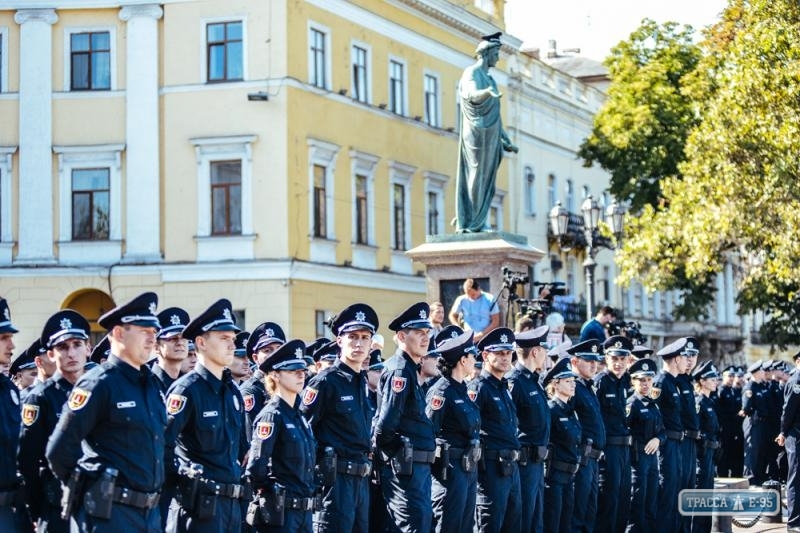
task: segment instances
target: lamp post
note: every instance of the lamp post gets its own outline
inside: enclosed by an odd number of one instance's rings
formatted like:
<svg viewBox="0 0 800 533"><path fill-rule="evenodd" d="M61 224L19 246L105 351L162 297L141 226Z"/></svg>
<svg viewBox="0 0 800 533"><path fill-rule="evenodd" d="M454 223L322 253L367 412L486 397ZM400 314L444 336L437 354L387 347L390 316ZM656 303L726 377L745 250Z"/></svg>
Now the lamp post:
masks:
<svg viewBox="0 0 800 533"><path fill-rule="evenodd" d="M590 195L584 201L581 206L583 218L583 229L586 242L586 256L583 263L587 296L586 310L587 320L592 318L595 305L594 276L596 266L595 257L601 245L597 240L598 234L598 228L602 211L597 201ZM567 234L570 213L558 202L550 212L549 217L552 232L557 237L561 250L569 250L562 245L562 240ZM606 210L606 222L610 224L617 243L621 241L625 211L615 200ZM602 244L602 246L613 249L610 245Z"/></svg>

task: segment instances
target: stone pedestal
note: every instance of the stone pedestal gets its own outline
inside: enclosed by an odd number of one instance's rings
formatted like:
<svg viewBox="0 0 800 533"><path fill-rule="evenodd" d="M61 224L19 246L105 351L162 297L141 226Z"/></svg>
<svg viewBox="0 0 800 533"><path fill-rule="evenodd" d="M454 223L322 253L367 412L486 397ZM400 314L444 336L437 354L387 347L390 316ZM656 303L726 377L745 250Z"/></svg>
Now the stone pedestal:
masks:
<svg viewBox="0 0 800 533"><path fill-rule="evenodd" d="M489 278L489 287L482 285L482 289L496 297L500 307L501 325L513 327L513 323L507 324L508 310L508 292L504 287L503 268L527 275L530 267L545 256L544 252L529 245L525 236L501 232L481 232L483 233L428 236L425 243L406 252L412 260L426 265L427 291L427 301L443 301L446 314L452 302L441 293L442 281L452 281L458 284L458 294L461 294L461 283L467 278Z"/></svg>

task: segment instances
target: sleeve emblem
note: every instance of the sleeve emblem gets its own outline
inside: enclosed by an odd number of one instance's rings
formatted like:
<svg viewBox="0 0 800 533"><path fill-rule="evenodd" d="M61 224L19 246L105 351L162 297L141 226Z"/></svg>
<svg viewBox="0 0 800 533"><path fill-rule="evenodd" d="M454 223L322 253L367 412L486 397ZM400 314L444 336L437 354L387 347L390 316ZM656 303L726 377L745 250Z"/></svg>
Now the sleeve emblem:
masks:
<svg viewBox="0 0 800 533"><path fill-rule="evenodd" d="M407 378L400 376L392 376L391 387L393 392L398 393L402 392L406 388L407 382Z"/></svg>
<svg viewBox="0 0 800 533"><path fill-rule="evenodd" d="M661 389L657 387L653 386L650 392L650 395L651 399L656 400L660 397L661 393Z"/></svg>
<svg viewBox="0 0 800 533"><path fill-rule="evenodd" d="M303 395L303 404L308 406L313 404L317 398L318 394L318 390L310 387L307 387Z"/></svg>
<svg viewBox="0 0 800 533"><path fill-rule="evenodd" d="M167 401L167 415L174 415L179 414L183 410L185 406L187 401L187 397L182 395L172 393L168 396Z"/></svg>
<svg viewBox="0 0 800 533"><path fill-rule="evenodd" d="M244 394L243 397L244 407L245 411L250 412L253 408L255 404L254 394Z"/></svg>
<svg viewBox="0 0 800 533"><path fill-rule="evenodd" d="M478 393L474 390L470 389L467 391L468 397L469 397L471 401L475 402L477 398Z"/></svg>
<svg viewBox="0 0 800 533"><path fill-rule="evenodd" d="M267 440L272 436L273 432L273 422L259 422L256 427L256 434L260 440Z"/></svg>
<svg viewBox="0 0 800 533"><path fill-rule="evenodd" d="M445 398L443 396L437 395L433 395L431 399L431 409L433 410L437 410L441 409L445 402Z"/></svg>
<svg viewBox="0 0 800 533"><path fill-rule="evenodd" d="M24 404L22 410L22 423L26 426L31 426L37 421L39 414L40 407L38 405L28 404Z"/></svg>
<svg viewBox="0 0 800 533"><path fill-rule="evenodd" d="M83 408L87 403L91 395L91 392L80 388L73 388L73 389L68 400L68 407L73 411L77 411Z"/></svg>

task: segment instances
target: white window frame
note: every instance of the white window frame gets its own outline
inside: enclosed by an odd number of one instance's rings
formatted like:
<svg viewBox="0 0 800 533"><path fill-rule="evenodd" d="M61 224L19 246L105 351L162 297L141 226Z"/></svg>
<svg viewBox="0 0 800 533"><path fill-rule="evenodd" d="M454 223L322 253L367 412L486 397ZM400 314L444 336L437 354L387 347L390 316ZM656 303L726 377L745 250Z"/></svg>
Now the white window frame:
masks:
<svg viewBox="0 0 800 533"><path fill-rule="evenodd" d="M87 26L85 27L69 27L64 29L64 66L63 91L75 94L89 94L98 93L102 94L109 91L116 91L118 87L117 84L117 30L115 26ZM101 90L71 90L71 36L74 34L90 32L105 32L109 32L110 50L110 88Z"/></svg>
<svg viewBox="0 0 800 533"><path fill-rule="evenodd" d="M444 195L445 187L449 180L449 176L431 171L427 171L423 174L425 185L425 227L426 235L431 235L431 230L428 217L430 210L429 193L433 193L437 195L437 203L436 207L437 213L437 223L441 230L440 234L446 234L445 221L445 214Z"/></svg>
<svg viewBox="0 0 800 533"><path fill-rule="evenodd" d="M331 90L332 84L332 59L331 32L330 28L310 20L307 23L306 41L307 45L308 71L308 84L319 89ZM321 87L313 83L314 75L314 60L311 48L311 33L313 29L324 34L325 52L324 62L325 76L325 84Z"/></svg>
<svg viewBox="0 0 800 533"><path fill-rule="evenodd" d="M493 208L497 210L497 226L496 231L500 232L504 230L504 212L503 205L504 199L506 192L498 189L496 192L490 205L490 208Z"/></svg>
<svg viewBox="0 0 800 533"><path fill-rule="evenodd" d="M557 184L557 179L555 173L550 173L547 178L549 183L547 184L548 190L548 204L549 202L548 210L552 209L558 203Z"/></svg>
<svg viewBox="0 0 800 533"><path fill-rule="evenodd" d="M200 64L200 79L202 84L211 84L215 85L229 83L240 83L249 80L248 69L248 47L247 16L236 15L236 16L226 16L203 18L200 21L200 41L201 45ZM208 24L224 23L228 22L240 22L242 26L242 80L234 80L219 82L209 82L208 77L208 51L207 28Z"/></svg>
<svg viewBox="0 0 800 533"><path fill-rule="evenodd" d="M537 212L536 198L536 175L531 164L523 167L524 172L523 177L523 182L525 198L525 210L528 216L535 216Z"/></svg>
<svg viewBox="0 0 800 533"><path fill-rule="evenodd" d="M388 87L387 100L387 109L399 116L408 116L408 70L407 63L404 59L390 54L388 64L389 66L387 80ZM401 86L402 98L401 97L402 107L402 112L398 113L395 110L391 109L392 83L392 64L393 62L401 65L403 70L403 78Z"/></svg>
<svg viewBox="0 0 800 533"><path fill-rule="evenodd" d="M12 205L12 187L11 189L13 166L13 155L17 150L17 146L0 146L0 243L11 243L13 237L11 228L11 224L13 219L11 215Z"/></svg>
<svg viewBox="0 0 800 533"><path fill-rule="evenodd" d="M313 138L307 138L308 154L308 235L311 243L310 256L313 261L336 264L336 247L334 191L336 160L340 150L339 146L329 142ZM326 168L325 184L326 190L326 238L314 237L314 197L312 193L314 189L314 165L320 165Z"/></svg>
<svg viewBox="0 0 800 533"><path fill-rule="evenodd" d="M59 264L107 264L118 262L121 257L122 219L122 187L121 180L122 172L121 155L126 146L122 144L104 144L106 145L53 146L53 152L57 155L59 182ZM90 168L107 168L109 172L109 236L108 240L88 241L72 241L72 171Z"/></svg>
<svg viewBox="0 0 800 533"><path fill-rule="evenodd" d="M8 28L4 26L0 26L0 94L8 92L8 57L9 53L8 38L9 33Z"/></svg>
<svg viewBox="0 0 800 533"><path fill-rule="evenodd" d="M372 50L371 46L361 41L353 40L351 42L351 56L350 71L351 97L357 101L368 104L372 103ZM356 58L355 51L356 46L366 51L366 62L365 83L366 97L363 101L356 98L356 90L355 81L353 78L353 67Z"/></svg>
<svg viewBox="0 0 800 533"><path fill-rule="evenodd" d="M566 208L569 213L572 214L576 212L574 189L575 185L572 179L568 178L565 182L565 186Z"/></svg>
<svg viewBox="0 0 800 533"><path fill-rule="evenodd" d="M252 259L254 255L253 245L255 238L253 223L252 166L252 146L258 139L257 135L240 135L236 136L226 136L195 138L189 140L195 150L197 169L197 232L195 238L197 245L197 261L213 261L231 259ZM241 160L241 235L212 235L211 214L211 162Z"/></svg>
<svg viewBox="0 0 800 533"><path fill-rule="evenodd" d="M441 82L441 78L438 73L425 69L423 73L423 92L424 120L429 126L437 128L441 127L442 121L441 113L442 107ZM427 80L429 77L435 80L436 84L435 96L436 108L434 117L428 117L427 102Z"/></svg>
<svg viewBox="0 0 800 533"><path fill-rule="evenodd" d="M352 221L353 221L352 242L355 245L362 245L375 246L376 241L375 234L375 189L374 185L375 177L375 170L380 159L378 156L355 150L351 150L349 154L351 159L352 190L351 192L353 200ZM367 216L368 220L367 231L367 243L357 243L357 228L358 222L357 218L356 203L356 179L358 175L366 177L367 183Z"/></svg>
<svg viewBox="0 0 800 533"><path fill-rule="evenodd" d="M416 169L415 167L395 161L389 162L390 176L389 198L390 214L390 246L393 253L403 253L411 248L411 216L410 212L411 192L411 186L413 175ZM404 186L404 226L406 230L404 236L403 250L398 250L395 241L396 222L394 212L394 185L399 184Z"/></svg>

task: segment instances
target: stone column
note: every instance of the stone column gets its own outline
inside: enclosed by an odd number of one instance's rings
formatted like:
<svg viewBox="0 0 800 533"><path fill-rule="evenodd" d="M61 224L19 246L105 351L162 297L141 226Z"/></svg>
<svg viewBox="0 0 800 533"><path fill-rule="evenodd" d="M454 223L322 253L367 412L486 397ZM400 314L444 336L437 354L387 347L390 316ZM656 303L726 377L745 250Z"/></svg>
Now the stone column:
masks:
<svg viewBox="0 0 800 533"><path fill-rule="evenodd" d="M160 145L158 67L160 63L158 48L158 21L163 15L163 9L157 4L122 6L119 18L127 23L126 74L126 194L125 251L123 262L157 262L161 260L160 241Z"/></svg>
<svg viewBox="0 0 800 533"><path fill-rule="evenodd" d="M15 22L20 25L19 135L19 191L18 248L16 262L26 264L45 264L54 263L53 206L52 101L52 26L58 19L54 9L22 9L15 13Z"/></svg>

